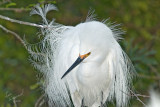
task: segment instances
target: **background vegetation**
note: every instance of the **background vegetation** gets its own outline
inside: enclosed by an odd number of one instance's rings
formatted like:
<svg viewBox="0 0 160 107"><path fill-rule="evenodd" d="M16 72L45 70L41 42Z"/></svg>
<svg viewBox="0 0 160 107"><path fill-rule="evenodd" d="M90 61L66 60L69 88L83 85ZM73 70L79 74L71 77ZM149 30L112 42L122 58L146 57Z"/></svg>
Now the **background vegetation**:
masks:
<svg viewBox="0 0 160 107"><path fill-rule="evenodd" d="M67 25L75 25L79 23L85 21L89 8L95 9L95 13L97 14L99 20L110 18L110 22L122 23L122 29L126 31L124 38L120 43L131 59L137 71L137 76L134 81L134 85L136 93L144 95L149 95L149 90L152 88L160 89L160 68L159 64L160 60L160 20L160 1L158 0L54 0L56 1L50 0L0 0L0 15L2 15L19 20L36 23L40 24L40 17L36 16L30 17L29 13L31 7L38 3L42 4L46 3L50 3L54 4L58 7L59 11L52 11L47 15L48 19L56 18L56 22ZM39 87L39 83L37 83L37 71L33 68L28 60L28 53L19 41L12 35L0 29L0 107L9 107L14 105L13 98L18 95L23 91L23 95L18 98L21 102L16 103L21 107L30 107L34 106L37 100L43 93ZM13 31L17 33L22 37L25 35L26 40L32 43L38 42L38 37L37 32L39 32L39 28L19 24L0 19L0 24ZM142 107L143 105L134 96L130 105L132 107ZM148 97L138 97L145 103L147 103L149 99Z"/></svg>

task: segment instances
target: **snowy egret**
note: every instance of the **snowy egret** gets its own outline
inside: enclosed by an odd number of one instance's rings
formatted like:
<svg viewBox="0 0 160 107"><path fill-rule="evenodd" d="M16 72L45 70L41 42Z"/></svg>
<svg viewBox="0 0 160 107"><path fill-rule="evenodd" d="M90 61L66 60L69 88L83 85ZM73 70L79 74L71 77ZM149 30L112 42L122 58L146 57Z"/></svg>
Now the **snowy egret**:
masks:
<svg viewBox="0 0 160 107"><path fill-rule="evenodd" d="M28 49L31 55L32 62L34 66L42 72L45 76L45 83L44 88L49 100L49 106L64 107L71 106L71 99L75 107L81 107L82 104L89 107L97 107L103 105L107 101L111 101L115 99L117 107L123 107L127 105L129 97L126 93L130 93L129 92L131 81L133 67L131 62L125 53L121 48L117 41L119 40L122 32L118 29L116 29L116 25L108 26L103 22L95 21L93 15L89 15L86 21L75 26L66 26L58 24L52 21L49 25L44 16L46 16L47 11L57 9L52 5L46 5L43 9L36 5L35 9L30 13L41 15L44 21L49 27L41 31L45 36L41 43L37 44L40 49L37 49L35 52L31 45L28 45Z"/></svg>
<svg viewBox="0 0 160 107"><path fill-rule="evenodd" d="M150 97L151 95L149 103L148 102L147 107L159 107L160 105L160 96L158 92L154 90L151 90L150 93ZM146 106L146 105L145 104L145 106Z"/></svg>

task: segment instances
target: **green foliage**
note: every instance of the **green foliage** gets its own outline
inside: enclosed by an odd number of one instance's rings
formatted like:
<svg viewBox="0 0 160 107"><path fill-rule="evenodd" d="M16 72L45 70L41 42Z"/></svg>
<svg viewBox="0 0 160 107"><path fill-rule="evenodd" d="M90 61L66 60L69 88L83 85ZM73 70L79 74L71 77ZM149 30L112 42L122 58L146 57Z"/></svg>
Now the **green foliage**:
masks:
<svg viewBox="0 0 160 107"><path fill-rule="evenodd" d="M158 65L158 63L154 56L155 56L156 52L154 49L148 49L147 46L140 47L139 44L135 44L134 46L133 42L134 40L133 38L127 41L123 42L123 46L128 55L133 63L135 67L137 72L148 72L149 66L154 66Z"/></svg>
<svg viewBox="0 0 160 107"><path fill-rule="evenodd" d="M12 2L8 4L7 3L6 8L14 6L16 6L16 3Z"/></svg>

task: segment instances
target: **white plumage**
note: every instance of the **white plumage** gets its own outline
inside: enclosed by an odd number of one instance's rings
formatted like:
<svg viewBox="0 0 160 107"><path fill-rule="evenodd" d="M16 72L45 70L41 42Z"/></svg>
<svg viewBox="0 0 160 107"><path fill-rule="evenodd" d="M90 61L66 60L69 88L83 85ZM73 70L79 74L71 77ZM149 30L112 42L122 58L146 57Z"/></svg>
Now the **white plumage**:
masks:
<svg viewBox="0 0 160 107"><path fill-rule="evenodd" d="M120 37L121 31L115 28L117 25L108 26L102 22L97 21L93 20L92 15L88 17L86 22L78 24L77 26L66 26L58 24L52 21L50 23L46 22L45 16L48 11L56 9L53 5L46 5L43 9L38 6L32 12L32 14L37 14L42 16L44 23L49 27L42 30L42 34L45 34L44 39L40 43L33 45L28 44L28 50L31 55L31 61L35 67L43 73L45 78L44 89L47 95L49 104L50 107L62 107L71 106L72 104L70 98L70 94L73 103L75 107L81 107L83 99L83 105L91 107L97 107L102 105L107 101L113 101L115 98L117 107L123 107L127 105L129 98L129 96L125 93L129 93L131 82L131 74L134 69L128 57L123 51L117 41ZM75 67L66 75L61 79L63 75L77 59L87 54L90 53L83 59L81 63Z"/></svg>
<svg viewBox="0 0 160 107"><path fill-rule="evenodd" d="M159 107L160 105L160 96L158 92L152 90L150 93L151 97L150 98L149 104L145 107Z"/></svg>

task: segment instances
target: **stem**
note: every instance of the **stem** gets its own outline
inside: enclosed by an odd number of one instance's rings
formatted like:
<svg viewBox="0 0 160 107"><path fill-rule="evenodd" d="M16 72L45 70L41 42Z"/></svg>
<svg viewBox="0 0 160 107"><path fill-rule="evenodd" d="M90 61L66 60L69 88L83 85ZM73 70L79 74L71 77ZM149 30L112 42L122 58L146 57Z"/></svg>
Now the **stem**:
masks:
<svg viewBox="0 0 160 107"><path fill-rule="evenodd" d="M0 11L17 11L15 12L28 11L32 9L19 8L0 8Z"/></svg>
<svg viewBox="0 0 160 107"><path fill-rule="evenodd" d="M33 23L21 21L14 19L4 16L0 15L0 18L11 22L22 24L36 27L43 28L47 28L47 26L45 25L41 25Z"/></svg>
<svg viewBox="0 0 160 107"><path fill-rule="evenodd" d="M26 49L27 49L26 45L22 38L16 33L10 30L9 30L3 26L1 24L0 27L1 28L8 33L12 34L13 36L21 42Z"/></svg>

